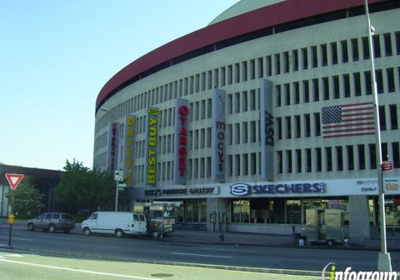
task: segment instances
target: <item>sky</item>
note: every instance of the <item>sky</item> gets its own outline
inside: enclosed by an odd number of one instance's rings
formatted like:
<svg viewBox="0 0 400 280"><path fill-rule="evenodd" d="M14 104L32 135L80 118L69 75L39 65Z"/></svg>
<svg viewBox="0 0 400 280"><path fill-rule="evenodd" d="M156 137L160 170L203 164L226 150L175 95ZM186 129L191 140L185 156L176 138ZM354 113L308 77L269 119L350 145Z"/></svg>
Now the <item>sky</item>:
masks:
<svg viewBox="0 0 400 280"><path fill-rule="evenodd" d="M75 160L92 169L95 113L95 101L100 90L111 77L131 62L160 46L180 37L204 27L216 17L239 0L144 0L0 0L0 164L49 169L63 170L67 160L71 162Z"/></svg>

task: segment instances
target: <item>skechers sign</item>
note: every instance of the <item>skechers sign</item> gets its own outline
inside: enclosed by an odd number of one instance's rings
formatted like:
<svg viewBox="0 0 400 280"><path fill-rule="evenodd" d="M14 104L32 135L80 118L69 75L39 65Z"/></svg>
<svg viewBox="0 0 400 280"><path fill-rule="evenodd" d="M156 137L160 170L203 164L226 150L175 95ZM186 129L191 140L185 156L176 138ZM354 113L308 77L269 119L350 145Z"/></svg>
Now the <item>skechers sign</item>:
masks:
<svg viewBox="0 0 400 280"><path fill-rule="evenodd" d="M256 185L252 185L243 183L239 183L230 186L230 194L237 196L259 195L270 194L300 194L321 193L325 193L326 189L326 183L304 183L282 184L274 184Z"/></svg>

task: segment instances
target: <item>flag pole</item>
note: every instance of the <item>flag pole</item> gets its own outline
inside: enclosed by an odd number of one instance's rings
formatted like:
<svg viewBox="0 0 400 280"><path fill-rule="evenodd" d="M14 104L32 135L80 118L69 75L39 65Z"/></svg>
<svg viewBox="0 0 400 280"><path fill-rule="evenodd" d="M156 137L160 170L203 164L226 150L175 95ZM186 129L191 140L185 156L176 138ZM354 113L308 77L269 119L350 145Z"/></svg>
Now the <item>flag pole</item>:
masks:
<svg viewBox="0 0 400 280"><path fill-rule="evenodd" d="M385 204L385 196L383 183L382 160L381 135L380 129L379 106L376 77L375 68L374 57L373 34L375 30L371 24L369 12L368 0L364 0L365 12L368 25L369 48L371 63L372 84L373 92L373 96L375 123L376 150L376 154L378 177L379 201L380 227L381 251L378 258L378 271L392 271L391 260L390 255L387 251L386 232Z"/></svg>

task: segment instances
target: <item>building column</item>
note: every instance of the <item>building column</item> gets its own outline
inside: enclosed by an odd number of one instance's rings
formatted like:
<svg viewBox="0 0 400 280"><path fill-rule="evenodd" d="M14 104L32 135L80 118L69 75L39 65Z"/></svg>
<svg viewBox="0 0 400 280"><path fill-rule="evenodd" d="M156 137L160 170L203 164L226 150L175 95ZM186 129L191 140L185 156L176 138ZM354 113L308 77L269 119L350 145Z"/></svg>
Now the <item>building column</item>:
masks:
<svg viewBox="0 0 400 280"><path fill-rule="evenodd" d="M354 196L349 196L349 224L350 222L349 231L349 236L350 240L361 240L370 239L370 233L369 212L368 197L363 195L356 195Z"/></svg>

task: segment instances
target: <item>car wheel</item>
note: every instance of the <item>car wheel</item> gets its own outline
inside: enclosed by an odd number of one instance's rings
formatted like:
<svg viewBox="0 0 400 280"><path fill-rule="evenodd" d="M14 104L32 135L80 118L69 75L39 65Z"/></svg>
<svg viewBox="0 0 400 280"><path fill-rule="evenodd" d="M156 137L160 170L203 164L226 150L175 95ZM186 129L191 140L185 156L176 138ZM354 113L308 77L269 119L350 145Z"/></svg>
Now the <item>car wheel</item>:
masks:
<svg viewBox="0 0 400 280"><path fill-rule="evenodd" d="M33 224L34 223L29 223L28 225L28 229L29 231L33 231L35 228Z"/></svg>
<svg viewBox="0 0 400 280"><path fill-rule="evenodd" d="M88 228L84 228L83 232L85 236L89 236L91 233L90 229Z"/></svg>
<svg viewBox="0 0 400 280"><path fill-rule="evenodd" d="M119 229L115 231L115 235L118 239L119 238L123 237L124 234L122 230Z"/></svg>
<svg viewBox="0 0 400 280"><path fill-rule="evenodd" d="M56 229L55 225L51 224L50 224L48 229L50 233L54 233L56 230Z"/></svg>

